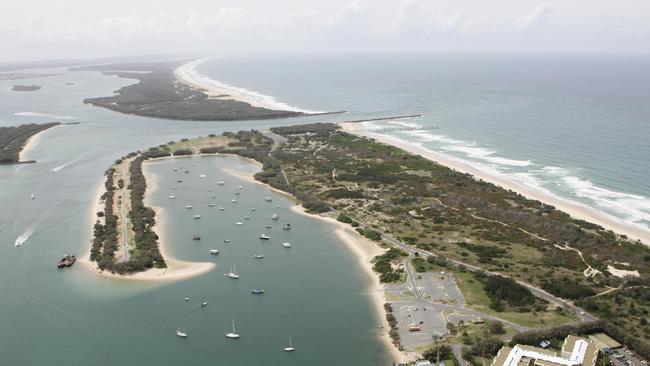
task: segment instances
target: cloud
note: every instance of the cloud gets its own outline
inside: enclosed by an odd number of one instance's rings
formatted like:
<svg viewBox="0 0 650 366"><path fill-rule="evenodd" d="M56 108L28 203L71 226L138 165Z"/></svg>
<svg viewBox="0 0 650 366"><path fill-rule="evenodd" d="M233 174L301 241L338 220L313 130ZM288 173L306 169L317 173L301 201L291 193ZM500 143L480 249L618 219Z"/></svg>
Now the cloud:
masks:
<svg viewBox="0 0 650 366"><path fill-rule="evenodd" d="M515 29L522 31L535 31L540 29L547 23L551 16L553 10L548 3L544 2L538 6L528 14L524 16L515 19L514 23Z"/></svg>

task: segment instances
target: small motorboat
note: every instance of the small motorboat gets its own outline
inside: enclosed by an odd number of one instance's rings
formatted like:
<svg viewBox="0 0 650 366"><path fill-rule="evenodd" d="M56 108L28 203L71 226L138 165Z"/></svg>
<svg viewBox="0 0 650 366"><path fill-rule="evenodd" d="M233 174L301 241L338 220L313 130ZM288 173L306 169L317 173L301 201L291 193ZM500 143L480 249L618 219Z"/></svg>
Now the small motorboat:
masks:
<svg viewBox="0 0 650 366"><path fill-rule="evenodd" d="M235 191L234 194L236 195L240 195L240 192L239 191Z"/></svg>
<svg viewBox="0 0 650 366"><path fill-rule="evenodd" d="M251 211L256 211L256 208L251 208Z"/></svg>
<svg viewBox="0 0 650 366"><path fill-rule="evenodd" d="M241 222L236 222L236 226L241 226L244 224Z"/></svg>
<svg viewBox="0 0 650 366"><path fill-rule="evenodd" d="M232 241L229 239L224 239L224 243L229 243Z"/></svg>
<svg viewBox="0 0 650 366"><path fill-rule="evenodd" d="M197 241L202 239L201 238L199 235L193 235L192 237L192 241L193 240Z"/></svg>
<svg viewBox="0 0 650 366"><path fill-rule="evenodd" d="M251 292L253 294L264 294L264 290L262 289L252 289Z"/></svg>
<svg viewBox="0 0 650 366"><path fill-rule="evenodd" d="M226 210L224 209L226 208L222 207L217 208L221 211Z"/></svg>
<svg viewBox="0 0 650 366"><path fill-rule="evenodd" d="M169 199L174 199L177 197L173 195L171 195L170 194Z"/></svg>
<svg viewBox="0 0 650 366"><path fill-rule="evenodd" d="M285 243L282 243L282 246L286 248L291 248L292 244L291 246L291 243L287 242L283 242Z"/></svg>
<svg viewBox="0 0 650 366"><path fill-rule="evenodd" d="M191 205L186 205L185 208L187 209L191 209L194 207Z"/></svg>
<svg viewBox="0 0 650 366"><path fill-rule="evenodd" d="M271 217L272 220L277 220L279 219L279 215L277 214L273 214Z"/></svg>
<svg viewBox="0 0 650 366"><path fill-rule="evenodd" d="M265 201L270 202L274 199L270 196L266 196L268 197L265 197Z"/></svg>
<svg viewBox="0 0 650 366"><path fill-rule="evenodd" d="M243 186L241 185L239 185L238 188L239 189L241 189L239 190L243 189Z"/></svg>
<svg viewBox="0 0 650 366"><path fill-rule="evenodd" d="M233 203L237 203L237 200L236 199L232 199L231 202Z"/></svg>
<svg viewBox="0 0 650 366"><path fill-rule="evenodd" d="M271 237L265 234L262 234L258 237L262 240L269 240L270 238Z"/></svg>
<svg viewBox="0 0 650 366"><path fill-rule="evenodd" d="M226 185L225 184L225 182L223 181L217 181L217 182L216 184L220 186Z"/></svg>
<svg viewBox="0 0 650 366"><path fill-rule="evenodd" d="M206 178L206 175L205 174L201 174L200 177L201 178Z"/></svg>
<svg viewBox="0 0 650 366"><path fill-rule="evenodd" d="M291 224L287 224L289 223L283 225L283 230L291 230Z"/></svg>
<svg viewBox="0 0 650 366"><path fill-rule="evenodd" d="M215 203L210 203L209 202L208 207L215 207L216 206Z"/></svg>
<svg viewBox="0 0 650 366"><path fill-rule="evenodd" d="M252 218L249 216L244 216L243 218L246 220L250 220Z"/></svg>
<svg viewBox="0 0 650 366"><path fill-rule="evenodd" d="M266 225L265 228L268 229L272 228L272 225Z"/></svg>
<svg viewBox="0 0 650 366"><path fill-rule="evenodd" d="M181 183L184 181L182 180L177 180L177 183Z"/></svg>
<svg viewBox="0 0 650 366"><path fill-rule="evenodd" d="M198 220L196 219L201 219L201 215L195 215L194 214L193 219Z"/></svg>
<svg viewBox="0 0 650 366"><path fill-rule="evenodd" d="M209 302L205 301L201 303L200 306L200 307L204 307L208 305L208 303Z"/></svg>
<svg viewBox="0 0 650 366"><path fill-rule="evenodd" d="M189 302L190 300L190 298L189 297L185 297L184 301Z"/></svg>
<svg viewBox="0 0 650 366"><path fill-rule="evenodd" d="M219 250L215 249L210 249L210 251L209 251L211 255L219 255L220 251L219 253Z"/></svg>
<svg viewBox="0 0 650 366"><path fill-rule="evenodd" d="M36 198L35 195L36 194L31 194L30 198L33 200Z"/></svg>
<svg viewBox="0 0 650 366"><path fill-rule="evenodd" d="M178 337L185 338L189 335L181 328L178 328L176 331L176 334Z"/></svg>

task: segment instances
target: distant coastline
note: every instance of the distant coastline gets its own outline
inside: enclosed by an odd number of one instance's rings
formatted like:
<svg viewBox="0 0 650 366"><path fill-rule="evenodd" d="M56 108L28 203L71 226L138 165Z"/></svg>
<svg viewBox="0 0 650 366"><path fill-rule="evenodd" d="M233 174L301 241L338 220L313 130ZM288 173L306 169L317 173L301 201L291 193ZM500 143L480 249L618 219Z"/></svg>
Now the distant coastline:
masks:
<svg viewBox="0 0 650 366"><path fill-rule="evenodd" d="M272 109L251 104L251 100L243 99L237 94L233 96L208 91L204 88L196 87L195 82L185 72L183 81L177 79L179 61L163 61L146 63L100 65L74 68L70 71L99 71L107 75L137 80L138 82L116 90L112 96L89 98L83 99L85 103L122 113L162 119L167 119L197 121L221 121L269 119L295 117L307 115L303 112L291 110ZM228 93L233 93L233 89L229 89Z"/></svg>
<svg viewBox="0 0 650 366"><path fill-rule="evenodd" d="M350 123L338 123L346 132L359 134L378 141L395 146L416 155L420 155L430 160L458 171L472 175L477 179L492 183L503 188L519 193L526 197L554 206L559 210L563 211L576 218L596 224L620 234L626 235L630 239L641 241L645 246L650 246L650 232L641 228L615 220L603 213L584 205L550 195L510 180L490 175L456 159L447 155L426 149L422 147L408 143L391 136L363 131L358 124Z"/></svg>
<svg viewBox="0 0 650 366"><path fill-rule="evenodd" d="M42 124L26 124L18 126L8 127L0 127L0 165L15 164L34 163L36 160L24 160L25 154L31 150L38 141L38 137L40 133L50 128L62 124L59 122L53 122Z"/></svg>

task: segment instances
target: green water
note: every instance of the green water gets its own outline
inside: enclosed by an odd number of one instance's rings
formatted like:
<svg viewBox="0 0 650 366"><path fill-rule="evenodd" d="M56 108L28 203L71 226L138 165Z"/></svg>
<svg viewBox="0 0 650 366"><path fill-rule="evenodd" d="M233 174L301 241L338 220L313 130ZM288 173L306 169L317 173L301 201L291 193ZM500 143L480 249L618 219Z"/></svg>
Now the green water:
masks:
<svg viewBox="0 0 650 366"><path fill-rule="evenodd" d="M236 158L199 158L151 163L147 165L159 178L159 189L151 195L152 203L164 209L167 225L162 228L169 239L168 251L181 260L214 261L218 267L209 273L188 280L160 285L109 279L86 273L80 266L58 271L56 262L65 252L79 255L87 250L90 237L92 204L106 168L117 158L133 151L180 138L290 123L302 120L205 123L157 120L124 115L82 104L82 97L104 94L130 81L102 76L98 73L69 73L59 76L34 80L44 88L36 92L17 94L9 91L11 82L0 82L0 126L53 120L47 116L24 116L13 114L28 111L61 116L70 115L82 124L48 129L26 157L38 160L36 164L0 167L0 366L39 365L295 365L330 365L334 364L387 365L387 356L376 334L378 319L364 291L369 282L348 250L332 234L332 229L322 222L289 212L290 201L259 186L222 173L222 166L251 172L257 168ZM261 244L266 258L259 262L252 259L260 244L259 236L275 211L282 217L269 232L273 240ZM178 176L171 170L180 163L190 170L177 192L169 193ZM224 336L234 318L242 338L230 343ZM234 262L241 277L238 281L227 280L223 275ZM291 335L297 350L290 355L282 351ZM236 186L245 186L237 204L230 203ZM185 327L190 336L183 340L174 335L177 327ZM205 204L212 197L208 190L215 190L217 206L209 209ZM20 235L32 232L20 248L13 245ZM295 227L289 232L282 231L277 225L289 221ZM263 296L253 296L249 291L256 286L267 291ZM216 258L207 253L214 246L223 252ZM189 239L197 232L203 237L199 243ZM293 243L291 250L281 247L282 240ZM201 310L197 304L204 299L210 304ZM226 186L216 187L216 180L226 180ZM274 197L271 205L263 200L268 194ZM226 235L233 241L227 246L222 242ZM192 220L192 214L202 214L202 220ZM168 200L170 193L179 196L176 200ZM246 223L241 228L235 225L236 220ZM183 208L188 204L195 206L191 211Z"/></svg>

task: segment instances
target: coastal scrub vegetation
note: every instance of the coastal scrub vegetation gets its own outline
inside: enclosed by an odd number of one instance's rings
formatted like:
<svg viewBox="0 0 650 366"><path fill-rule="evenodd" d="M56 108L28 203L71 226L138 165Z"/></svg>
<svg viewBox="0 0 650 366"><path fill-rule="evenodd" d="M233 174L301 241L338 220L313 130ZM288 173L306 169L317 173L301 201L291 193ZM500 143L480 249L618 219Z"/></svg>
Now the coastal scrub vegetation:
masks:
<svg viewBox="0 0 650 366"><path fill-rule="evenodd" d="M19 156L25 144L30 137L40 132L60 124L59 122L50 122L52 123L38 124L25 124L17 126L5 127L0 127L0 164L10 164L19 163Z"/></svg>
<svg viewBox="0 0 650 366"><path fill-rule="evenodd" d="M650 309L650 302L646 301L650 274L650 248L591 223L575 219L551 206L437 164L425 158L373 140L343 132L335 124L320 124L272 128L273 132L282 136L287 140L269 154L292 185L293 190L302 192L330 207L346 222L355 223L365 231L368 227L382 235L388 235L427 252L482 268L493 273L542 288L558 297L580 301L593 313L606 319L609 326L624 329L641 343L650 341L650 328L640 320ZM531 300L525 293L503 291L503 280L498 279L492 296L506 296L499 301L506 307L517 308L521 304L509 296L523 296L524 302ZM625 262L627 270L638 270L640 275L637 279L615 277L607 271L607 266ZM625 302L615 295L633 290L638 291ZM543 307L542 303L533 302L526 305L531 311Z"/></svg>
<svg viewBox="0 0 650 366"><path fill-rule="evenodd" d="M137 79L137 83L120 88L111 96L84 99L84 103L90 104L123 113L157 118L181 120L216 121L246 120L255 119L284 118L305 115L301 112L274 110L253 106L247 103L230 99L225 95L213 98L201 90L193 88L177 80L173 72L180 62L163 61L148 63L122 63L118 64L86 66L70 69L74 71L101 71L107 75L115 75L122 78ZM131 70L135 72L109 70Z"/></svg>

